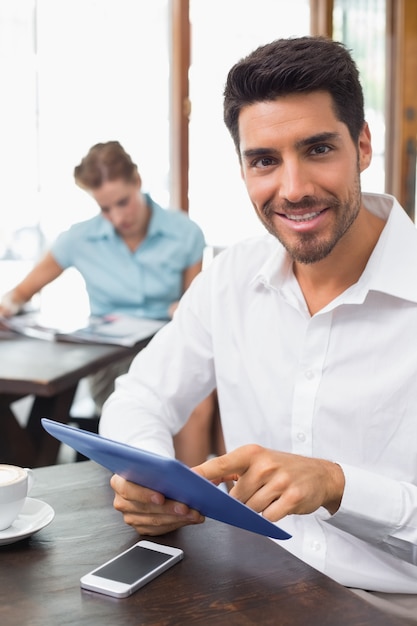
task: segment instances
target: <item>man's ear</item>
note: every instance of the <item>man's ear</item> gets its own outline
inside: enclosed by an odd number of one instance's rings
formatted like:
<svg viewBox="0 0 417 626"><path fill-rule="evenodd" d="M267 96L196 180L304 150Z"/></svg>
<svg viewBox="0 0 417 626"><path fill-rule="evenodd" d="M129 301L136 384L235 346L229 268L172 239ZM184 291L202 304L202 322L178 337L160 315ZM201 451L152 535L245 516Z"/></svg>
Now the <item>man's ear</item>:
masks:
<svg viewBox="0 0 417 626"><path fill-rule="evenodd" d="M358 138L358 158L360 170L361 172L365 170L370 164L372 159L372 150L371 135L369 127L366 121Z"/></svg>

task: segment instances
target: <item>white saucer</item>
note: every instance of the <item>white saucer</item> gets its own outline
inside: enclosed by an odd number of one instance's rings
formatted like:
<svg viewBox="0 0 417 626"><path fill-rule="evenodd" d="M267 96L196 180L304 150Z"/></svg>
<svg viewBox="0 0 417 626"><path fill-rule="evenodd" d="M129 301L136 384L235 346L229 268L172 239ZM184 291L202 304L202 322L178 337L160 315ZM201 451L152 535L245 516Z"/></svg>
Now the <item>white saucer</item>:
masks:
<svg viewBox="0 0 417 626"><path fill-rule="evenodd" d="M30 536L45 527L53 520L55 513L50 505L42 501L27 497L21 513L10 527L4 530L0 531L0 545L7 545L21 540Z"/></svg>

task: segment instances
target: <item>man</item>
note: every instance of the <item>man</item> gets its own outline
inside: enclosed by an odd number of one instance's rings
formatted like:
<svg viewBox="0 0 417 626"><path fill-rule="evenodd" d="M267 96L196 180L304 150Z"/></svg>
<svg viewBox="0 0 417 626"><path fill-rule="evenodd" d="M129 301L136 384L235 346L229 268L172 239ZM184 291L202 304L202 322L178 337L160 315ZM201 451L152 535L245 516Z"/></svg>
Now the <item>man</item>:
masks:
<svg viewBox="0 0 417 626"><path fill-rule="evenodd" d="M162 330L119 382L102 415L101 433L162 454L173 454L172 439L195 404L217 387L227 454L204 463L195 470L212 481L235 480L231 494L293 535L281 545L346 586L372 591L372 600L406 605L391 610L417 615L417 285L417 232L393 197L360 193L360 174L371 161L371 135L364 117L363 97L356 66L343 45L320 37L276 41L260 48L231 68L225 89L224 118L233 138L251 202L269 234L240 243L220 255L194 282L182 300L172 323ZM155 535L203 520L199 513L114 475L115 506L140 533Z"/></svg>

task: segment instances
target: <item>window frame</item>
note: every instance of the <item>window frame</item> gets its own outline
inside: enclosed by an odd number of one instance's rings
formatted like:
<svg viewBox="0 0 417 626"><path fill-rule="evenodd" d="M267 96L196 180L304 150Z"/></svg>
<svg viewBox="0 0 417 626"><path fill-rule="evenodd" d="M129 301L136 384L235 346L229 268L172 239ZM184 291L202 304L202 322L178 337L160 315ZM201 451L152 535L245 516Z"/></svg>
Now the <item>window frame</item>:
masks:
<svg viewBox="0 0 417 626"><path fill-rule="evenodd" d="M386 26L387 46L386 69L386 112L385 191L396 196L413 220L414 212L416 180L415 169L417 138L417 112L414 104L417 100L417 85L414 79L417 68L416 40L417 26L417 3L413 0L387 0ZM171 202L185 211L189 209L188 184L189 151L188 146L190 109L188 73L190 67L191 31L189 17L189 0L170 0L171 6L172 64L172 89L170 137L171 147L171 179L170 188ZM333 0L310 0L310 30L312 35L332 36L333 28ZM411 143L413 150L410 156L410 148Z"/></svg>

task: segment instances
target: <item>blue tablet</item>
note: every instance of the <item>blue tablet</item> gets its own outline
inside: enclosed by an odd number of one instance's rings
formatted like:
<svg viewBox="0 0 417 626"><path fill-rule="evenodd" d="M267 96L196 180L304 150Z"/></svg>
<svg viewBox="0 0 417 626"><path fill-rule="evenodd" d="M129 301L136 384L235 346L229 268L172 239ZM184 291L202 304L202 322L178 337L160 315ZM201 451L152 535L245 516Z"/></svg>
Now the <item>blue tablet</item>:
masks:
<svg viewBox="0 0 417 626"><path fill-rule="evenodd" d="M227 493L177 460L152 453L76 428L43 418L42 424L46 431L59 440L108 469L135 483L162 493L168 498L184 503L207 517L272 538L283 540L292 537L288 533Z"/></svg>

